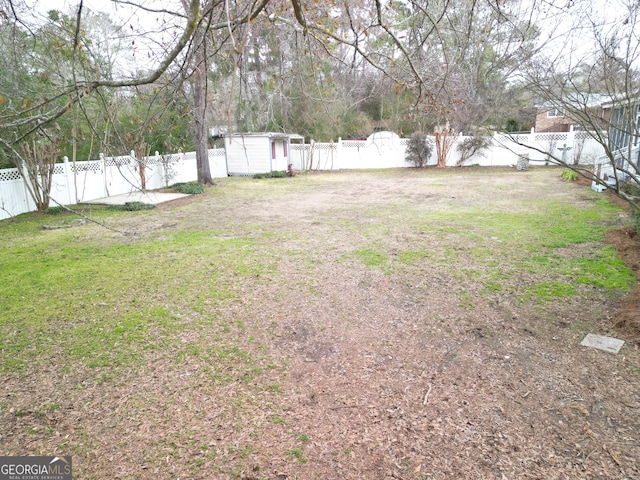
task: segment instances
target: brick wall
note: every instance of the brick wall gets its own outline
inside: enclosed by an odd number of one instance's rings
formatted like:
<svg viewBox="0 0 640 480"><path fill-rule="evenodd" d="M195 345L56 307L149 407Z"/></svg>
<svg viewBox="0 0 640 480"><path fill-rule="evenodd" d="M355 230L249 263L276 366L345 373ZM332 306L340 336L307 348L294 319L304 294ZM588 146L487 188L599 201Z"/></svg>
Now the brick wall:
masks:
<svg viewBox="0 0 640 480"><path fill-rule="evenodd" d="M565 132L569 131L571 125L575 123L569 118L565 116L558 116L558 112L554 109L538 109L535 122L535 132Z"/></svg>

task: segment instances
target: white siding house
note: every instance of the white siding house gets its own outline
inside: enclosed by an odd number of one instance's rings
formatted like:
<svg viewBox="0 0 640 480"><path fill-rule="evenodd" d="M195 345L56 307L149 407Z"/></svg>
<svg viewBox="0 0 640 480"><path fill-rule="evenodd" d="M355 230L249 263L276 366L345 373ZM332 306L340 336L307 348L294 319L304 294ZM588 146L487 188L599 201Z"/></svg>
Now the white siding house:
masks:
<svg viewBox="0 0 640 480"><path fill-rule="evenodd" d="M268 132L264 133L246 133L226 134L224 138L226 155L227 171L230 176L246 176L263 173L268 173L278 171L286 171L290 162L290 146L292 140L299 142L304 138L300 135Z"/></svg>

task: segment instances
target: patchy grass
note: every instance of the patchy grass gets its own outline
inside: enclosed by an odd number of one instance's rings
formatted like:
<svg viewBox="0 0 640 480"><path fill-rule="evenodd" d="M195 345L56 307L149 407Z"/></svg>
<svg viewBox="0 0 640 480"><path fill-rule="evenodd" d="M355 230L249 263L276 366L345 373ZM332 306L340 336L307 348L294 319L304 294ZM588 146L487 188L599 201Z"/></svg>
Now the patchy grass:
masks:
<svg viewBox="0 0 640 480"><path fill-rule="evenodd" d="M135 244L113 243L107 246L88 242L78 243L72 235L24 236L18 249L2 252L1 264L6 275L14 280L0 285L0 314L5 320L0 326L0 368L10 371L24 367L32 361L40 361L48 356L61 354L70 361L80 360L89 367L110 366L130 366L143 361L145 352L165 346L175 333L185 328L184 315L194 310L209 321L208 315L217 302L225 302L237 297L237 279L260 275L270 269L270 261L255 255L255 240L247 238L222 238L215 232L179 232L170 238L152 239Z"/></svg>
<svg viewBox="0 0 640 480"><path fill-rule="evenodd" d="M491 186L499 195L475 194L474 170L466 176L453 169L443 173L426 171L396 178L392 189L385 181L394 171L332 175L299 175L285 181L263 181L247 178L226 178L187 205L126 213L97 207L86 213L129 236L91 224L67 230L41 230L52 217L33 213L0 223L0 234L7 244L0 253L4 281L0 283L0 373L21 389L0 403L0 414L15 423L10 451L33 443L33 452L58 450L77 454L80 478L107 478L115 476L105 448L121 448L122 477L142 478L167 465L172 477L188 478L216 471L230 478L267 477L287 465L298 478L312 478L320 453L335 450L359 465L368 454L343 440L370 406L383 413L384 421L366 422L372 438L395 438L403 432L381 430L396 410L376 403L382 398L397 398L409 415L416 404L421 409L424 392L396 384L381 397L375 383L384 375L382 385L420 378L435 354L443 369L473 357L485 370L505 355L484 357L483 344L468 343L471 335L497 344L499 327L492 325L493 316L510 318L517 334L516 316L532 311L582 332L593 320L555 319L560 303L595 298L600 302L628 291L636 281L612 248L601 243L606 224L620 211L599 197L581 191L584 200L528 195L521 202L512 181L543 182L535 174L519 175ZM411 342L422 337L423 345L411 361ZM532 333L552 325L529 319ZM506 381L490 386L497 393L519 381ZM452 177L463 182L455 196L449 192ZM371 393L370 400L353 403L350 395ZM328 416L341 428L330 433L323 419ZM332 384L319 381L334 370L338 376ZM410 371L405 378L395 367L406 354L401 367ZM366 388L352 385L366 373ZM452 399L462 391L462 385L447 393ZM128 438L106 437L125 431ZM326 408L339 400L344 408ZM385 471L396 468L385 458ZM489 315L487 305L500 307ZM443 345L442 351L424 346ZM382 304L390 309L378 314Z"/></svg>

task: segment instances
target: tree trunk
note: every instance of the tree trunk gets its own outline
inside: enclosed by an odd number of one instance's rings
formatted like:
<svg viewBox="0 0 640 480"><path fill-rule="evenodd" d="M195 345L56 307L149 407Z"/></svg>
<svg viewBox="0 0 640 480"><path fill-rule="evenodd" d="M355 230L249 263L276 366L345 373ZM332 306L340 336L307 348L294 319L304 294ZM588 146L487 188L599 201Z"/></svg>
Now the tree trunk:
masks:
<svg viewBox="0 0 640 480"><path fill-rule="evenodd" d="M208 152L208 127L206 117L207 85L207 65L204 41L199 46L195 56L197 64L194 75L194 123L195 127L194 136L196 150L197 176L199 183L212 185L214 183L210 171Z"/></svg>

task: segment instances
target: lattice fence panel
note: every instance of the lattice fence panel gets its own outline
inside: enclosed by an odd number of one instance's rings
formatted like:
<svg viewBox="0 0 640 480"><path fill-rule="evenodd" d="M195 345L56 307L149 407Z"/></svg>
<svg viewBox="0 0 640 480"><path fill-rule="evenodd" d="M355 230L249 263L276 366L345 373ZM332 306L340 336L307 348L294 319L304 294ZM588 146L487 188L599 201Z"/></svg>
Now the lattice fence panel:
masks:
<svg viewBox="0 0 640 480"><path fill-rule="evenodd" d="M2 169L4 170L0 170L0 181L9 181L20 180L21 176L18 170L16 169Z"/></svg>

